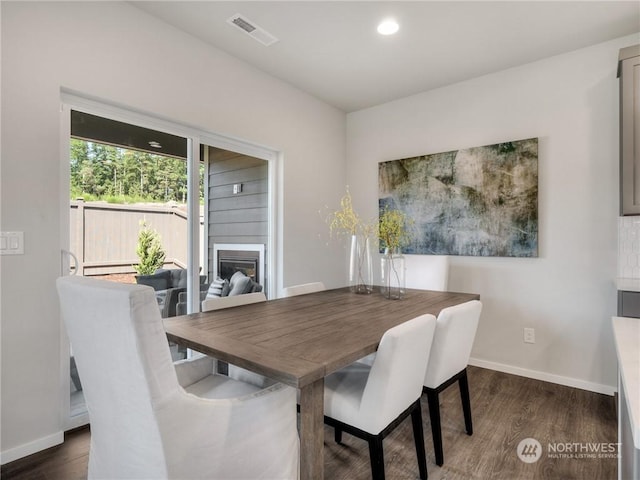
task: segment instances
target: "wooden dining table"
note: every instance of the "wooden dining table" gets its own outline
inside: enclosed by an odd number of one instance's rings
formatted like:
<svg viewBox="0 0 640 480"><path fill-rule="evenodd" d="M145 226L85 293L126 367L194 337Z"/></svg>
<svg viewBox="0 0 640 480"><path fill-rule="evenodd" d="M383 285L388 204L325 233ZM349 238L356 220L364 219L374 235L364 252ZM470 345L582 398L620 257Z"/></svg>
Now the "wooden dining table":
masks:
<svg viewBox="0 0 640 480"><path fill-rule="evenodd" d="M385 299L380 293L356 294L345 288L341 288L214 311L184 315L163 320L169 340L218 359L253 371L299 389L300 415L299 429L300 443L300 479L323 479L324 405L324 377L375 351L385 331L399 324L425 313L437 315L444 308L479 298L478 294L416 290L409 289L402 300Z"/></svg>

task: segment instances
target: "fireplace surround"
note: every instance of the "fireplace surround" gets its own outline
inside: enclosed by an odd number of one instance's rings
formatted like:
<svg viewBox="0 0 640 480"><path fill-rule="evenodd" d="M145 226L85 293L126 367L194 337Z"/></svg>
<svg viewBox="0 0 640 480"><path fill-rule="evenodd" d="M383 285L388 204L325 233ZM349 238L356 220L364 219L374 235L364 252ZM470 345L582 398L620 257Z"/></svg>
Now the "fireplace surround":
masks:
<svg viewBox="0 0 640 480"><path fill-rule="evenodd" d="M263 244L219 244L215 243L213 247L213 270L214 278L219 277L223 279L230 279L233 274L237 271L241 271L265 288L265 266L264 253L265 249Z"/></svg>

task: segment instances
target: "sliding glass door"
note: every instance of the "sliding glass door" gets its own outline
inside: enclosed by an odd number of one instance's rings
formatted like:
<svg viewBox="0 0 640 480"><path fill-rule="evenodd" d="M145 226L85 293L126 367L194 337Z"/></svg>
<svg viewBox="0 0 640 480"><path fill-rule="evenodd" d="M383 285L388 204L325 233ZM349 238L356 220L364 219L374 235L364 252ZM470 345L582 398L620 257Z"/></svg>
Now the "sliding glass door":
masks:
<svg viewBox="0 0 640 480"><path fill-rule="evenodd" d="M254 144L207 132L63 92L61 108L61 250L61 275L81 275L102 278L110 281L144 283L155 288L161 317L197 312L212 280L221 275L216 258L216 245L234 244L233 250L244 252L247 246L259 246L253 269L246 270L271 298L275 297L281 269L278 214L278 179L281 175L279 152ZM82 403L82 378L76 367L72 348L63 334L62 342L62 395L68 429L87 423L88 419ZM174 345L170 345L174 360L182 358L186 352Z"/></svg>
<svg viewBox="0 0 640 480"><path fill-rule="evenodd" d="M193 139L127 121L123 121L67 104L63 110L63 120L69 127L66 139L68 146L66 182L67 202L66 207L67 241L63 243L63 274L86 276L121 283L136 283L151 286L155 292L161 317L166 318L193 311L190 292L207 286L208 279L196 249L189 247L202 238L203 182L204 163L192 161ZM69 429L87 423L81 379L70 344L68 357L69 371ZM170 344L173 360L185 358L186 350Z"/></svg>

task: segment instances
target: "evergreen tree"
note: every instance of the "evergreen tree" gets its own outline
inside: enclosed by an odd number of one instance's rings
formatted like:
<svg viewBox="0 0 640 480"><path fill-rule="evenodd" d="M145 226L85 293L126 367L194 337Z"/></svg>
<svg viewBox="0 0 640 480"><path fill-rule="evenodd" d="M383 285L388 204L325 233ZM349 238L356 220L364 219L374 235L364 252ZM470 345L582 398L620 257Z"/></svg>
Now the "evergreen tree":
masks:
<svg viewBox="0 0 640 480"><path fill-rule="evenodd" d="M132 266L139 275L151 275L155 273L157 269L163 265L165 257L165 253L161 243L159 234L148 226L144 220L140 222L141 228L138 238L138 242L136 252L140 260L139 264Z"/></svg>
<svg viewBox="0 0 640 480"><path fill-rule="evenodd" d="M164 203L171 201L179 203L186 203L187 191L187 169L186 160L169 157L76 139L72 139L70 165L71 198L83 197L87 200L102 200L121 203L151 202ZM200 174L203 175L204 165L200 163ZM202 201L203 192L199 192ZM199 182L202 188L202 177Z"/></svg>

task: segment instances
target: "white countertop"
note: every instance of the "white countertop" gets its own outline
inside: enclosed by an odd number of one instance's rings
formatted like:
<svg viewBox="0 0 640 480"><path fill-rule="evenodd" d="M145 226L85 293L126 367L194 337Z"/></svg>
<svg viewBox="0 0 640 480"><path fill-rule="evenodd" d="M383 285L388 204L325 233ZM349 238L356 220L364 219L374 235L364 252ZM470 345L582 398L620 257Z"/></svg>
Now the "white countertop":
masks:
<svg viewBox="0 0 640 480"><path fill-rule="evenodd" d="M634 440L635 448L640 450L640 319L636 318L622 317L613 317L612 320L614 336L618 360L618 368L624 390L626 394L626 399L631 425L631 429Z"/></svg>
<svg viewBox="0 0 640 480"><path fill-rule="evenodd" d="M627 291L640 292L640 278L617 278L616 281L617 290L622 291Z"/></svg>

